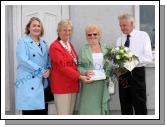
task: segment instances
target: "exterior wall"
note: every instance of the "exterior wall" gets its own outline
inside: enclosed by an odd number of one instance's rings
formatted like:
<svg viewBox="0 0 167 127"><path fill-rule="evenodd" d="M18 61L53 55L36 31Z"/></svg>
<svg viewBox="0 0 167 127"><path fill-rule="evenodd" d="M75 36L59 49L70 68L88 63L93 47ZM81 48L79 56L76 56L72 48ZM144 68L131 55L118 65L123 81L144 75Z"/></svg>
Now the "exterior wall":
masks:
<svg viewBox="0 0 167 127"><path fill-rule="evenodd" d="M111 6L103 5L104 6L95 5L97 6L91 5L87 6L70 6L70 19L72 20L74 27L72 38L73 43L78 53L79 49L84 42L85 44L86 39L85 37L85 33L84 29L86 24L90 23L94 23L99 25L102 29L102 36L101 41L107 44L112 45L116 42L115 41L120 34L120 28L118 22L118 15L125 13L128 13L133 14L133 12L134 6L119 6L115 5Z"/></svg>

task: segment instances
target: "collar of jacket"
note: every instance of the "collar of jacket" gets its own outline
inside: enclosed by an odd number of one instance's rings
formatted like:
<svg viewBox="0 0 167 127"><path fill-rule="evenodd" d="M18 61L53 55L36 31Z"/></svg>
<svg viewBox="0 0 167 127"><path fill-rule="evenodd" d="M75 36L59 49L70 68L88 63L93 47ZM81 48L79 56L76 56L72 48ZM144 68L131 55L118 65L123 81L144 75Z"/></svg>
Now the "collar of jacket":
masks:
<svg viewBox="0 0 167 127"><path fill-rule="evenodd" d="M89 60L93 63L93 61L91 49L88 43L87 45L86 43L85 48L86 52L85 50L87 56ZM107 54L108 50L107 50L105 45L102 43L100 43L101 48L103 55L103 57Z"/></svg>
<svg viewBox="0 0 167 127"><path fill-rule="evenodd" d="M27 35L25 38L26 42L29 42L27 43L28 45L28 46L32 48L36 51L41 55L44 55L46 51L46 46L45 48L46 43L43 39L39 38L39 41L41 45L42 49L42 52L41 49L34 43L33 42L33 41L30 35Z"/></svg>

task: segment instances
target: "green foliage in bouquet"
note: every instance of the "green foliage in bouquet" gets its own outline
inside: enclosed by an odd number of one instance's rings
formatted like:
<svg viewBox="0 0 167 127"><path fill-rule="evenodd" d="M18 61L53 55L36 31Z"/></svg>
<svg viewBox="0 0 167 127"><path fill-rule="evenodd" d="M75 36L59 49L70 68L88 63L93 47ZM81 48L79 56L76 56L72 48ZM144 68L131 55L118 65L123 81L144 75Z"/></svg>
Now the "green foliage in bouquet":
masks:
<svg viewBox="0 0 167 127"><path fill-rule="evenodd" d="M121 47L113 48L111 51L111 56L112 58L111 59L113 60L114 64L116 64L120 66L120 67L124 65L123 64L127 61L131 60L133 54L131 53L130 49L124 46L119 46Z"/></svg>
<svg viewBox="0 0 167 127"><path fill-rule="evenodd" d="M127 71L131 71L138 63L138 58L132 53L130 49L122 45L120 47L112 48L108 48L108 54L107 52L106 56L108 59L112 64L112 68L114 71L118 76L123 74L127 72Z"/></svg>

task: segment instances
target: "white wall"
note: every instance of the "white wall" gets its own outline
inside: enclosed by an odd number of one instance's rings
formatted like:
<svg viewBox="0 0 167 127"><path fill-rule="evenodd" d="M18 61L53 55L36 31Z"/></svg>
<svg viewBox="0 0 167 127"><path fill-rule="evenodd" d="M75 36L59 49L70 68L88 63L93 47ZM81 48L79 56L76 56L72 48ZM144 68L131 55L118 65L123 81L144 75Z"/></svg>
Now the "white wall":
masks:
<svg viewBox="0 0 167 127"><path fill-rule="evenodd" d="M70 6L70 19L72 20L74 27L73 35L72 36L72 40L77 51L77 53L79 49L84 42L85 44L86 39L85 37L85 33L84 29L86 24L91 23L95 23L99 25L102 29L102 42L104 42L110 45L112 45L116 42L115 41L120 34L120 28L118 22L118 17L120 14L127 13L133 14L133 10L134 6L130 6L106 5L89 5L87 6L81 5L79 6Z"/></svg>

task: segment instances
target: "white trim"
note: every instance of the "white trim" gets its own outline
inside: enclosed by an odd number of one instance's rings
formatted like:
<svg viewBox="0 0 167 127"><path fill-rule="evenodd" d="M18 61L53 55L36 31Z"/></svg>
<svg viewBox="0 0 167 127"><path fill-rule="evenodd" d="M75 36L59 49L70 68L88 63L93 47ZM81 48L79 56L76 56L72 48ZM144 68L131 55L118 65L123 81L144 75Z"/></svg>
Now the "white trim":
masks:
<svg viewBox="0 0 167 127"><path fill-rule="evenodd" d="M134 7L134 11L135 25L135 29L140 30L140 5L135 5Z"/></svg>
<svg viewBox="0 0 167 127"><path fill-rule="evenodd" d="M11 96L10 91L10 85L9 78L10 80L9 75L9 48L6 48L5 51L5 112L8 111L12 110L11 109L11 99L10 94ZM4 12L8 14L5 15L5 21L7 21L3 23L5 23L5 47L9 47L10 39L10 35L8 35L10 26L7 25L9 25L7 20L9 20L11 19L7 16L12 16L8 13L11 13L9 12L11 8L8 7L10 6L6 6L6 10L4 10L8 12ZM3 42L2 40L1 42Z"/></svg>
<svg viewBox="0 0 167 127"><path fill-rule="evenodd" d="M21 26L22 22L20 21L22 21L21 16L22 18L21 13L21 6L19 5L14 5L13 8L13 44L14 42L13 47L13 53L15 54L15 53L16 51L16 46L17 42L22 35L22 31ZM16 75L16 55L15 55L14 56L14 72ZM14 74L14 80L16 78Z"/></svg>
<svg viewBox="0 0 167 127"><path fill-rule="evenodd" d="M69 7L70 9L69 5L62 5L61 8L61 19L69 19L70 17L70 13L69 15L70 12Z"/></svg>
<svg viewBox="0 0 167 127"><path fill-rule="evenodd" d="M159 1L5 1L4 3L7 5L157 5L155 4L159 5Z"/></svg>
<svg viewBox="0 0 167 127"><path fill-rule="evenodd" d="M22 23L20 22L22 21L21 18L22 17L21 14L21 6L19 5L14 5L13 8L13 46L14 60L14 69L13 67L14 71L14 81L15 83L16 75L16 66L17 64L15 52L16 52L16 46L17 42L22 35L22 31L21 26ZM19 114L16 110L15 114L17 115L21 114L20 113ZM15 88L14 86L13 88Z"/></svg>

